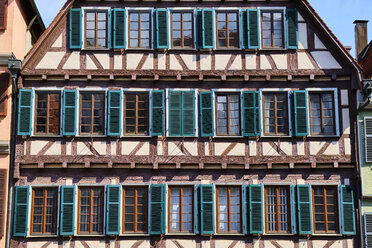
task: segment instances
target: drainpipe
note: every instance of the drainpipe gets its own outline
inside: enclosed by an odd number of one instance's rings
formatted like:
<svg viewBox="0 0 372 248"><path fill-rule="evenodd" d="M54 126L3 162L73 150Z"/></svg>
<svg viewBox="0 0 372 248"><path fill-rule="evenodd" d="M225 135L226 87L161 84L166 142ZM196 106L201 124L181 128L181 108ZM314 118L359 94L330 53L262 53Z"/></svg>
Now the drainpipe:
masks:
<svg viewBox="0 0 372 248"><path fill-rule="evenodd" d="M21 61L13 58L8 60L8 68L12 75L12 105L11 126L10 149L10 162L9 175L9 179L8 204L8 216L6 245L6 248L10 248L11 235L12 231L13 211L13 198L14 184L13 180L14 174L15 149L16 141L15 143L16 135L16 128L17 118L16 120L17 112L17 84L19 73L21 69Z"/></svg>

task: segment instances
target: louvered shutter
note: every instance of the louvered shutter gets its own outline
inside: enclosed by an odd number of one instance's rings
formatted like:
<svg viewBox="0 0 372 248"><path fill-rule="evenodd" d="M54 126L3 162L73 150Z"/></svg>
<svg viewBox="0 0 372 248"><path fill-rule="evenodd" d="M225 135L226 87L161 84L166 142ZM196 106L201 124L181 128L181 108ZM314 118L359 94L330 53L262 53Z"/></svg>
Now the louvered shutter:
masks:
<svg viewBox="0 0 372 248"><path fill-rule="evenodd" d="M109 235L119 235L120 233L120 214L121 192L121 186L119 185L108 185L107 187L106 198L107 196L106 203L106 234Z"/></svg>
<svg viewBox="0 0 372 248"><path fill-rule="evenodd" d="M372 213L364 213L364 226L365 238L365 242L366 248L372 248Z"/></svg>
<svg viewBox="0 0 372 248"><path fill-rule="evenodd" d="M13 232L13 236L20 236L24 237L27 236L28 226L28 211L29 201L30 187L28 186L17 186L15 189L15 198L14 213Z"/></svg>
<svg viewBox="0 0 372 248"><path fill-rule="evenodd" d="M260 95L259 91L244 91L242 94L243 116L243 135L246 136L259 136L261 132L260 121Z"/></svg>
<svg viewBox="0 0 372 248"><path fill-rule="evenodd" d="M310 185L297 185L297 194L298 222L299 226L298 227L298 233L301 234L312 234L313 227L312 226L312 218L311 197L311 189Z"/></svg>
<svg viewBox="0 0 372 248"><path fill-rule="evenodd" d="M201 135L202 137L206 137L213 136L214 132L214 128L213 111L213 96L212 92L208 91L206 92L200 92L200 109Z"/></svg>
<svg viewBox="0 0 372 248"><path fill-rule="evenodd" d="M200 185L201 196L200 198L201 220L200 231L201 235L214 234L215 223L214 208L214 185Z"/></svg>
<svg viewBox="0 0 372 248"><path fill-rule="evenodd" d="M60 217L60 235L74 235L75 225L75 186L61 186L61 203L60 212L61 210Z"/></svg>
<svg viewBox="0 0 372 248"><path fill-rule="evenodd" d="M202 49L203 47L203 28L202 11L203 10L199 9L197 10L196 11L196 48L198 49Z"/></svg>
<svg viewBox="0 0 372 248"><path fill-rule="evenodd" d="M195 136L195 94L194 90L189 92L182 92L182 135L185 136Z"/></svg>
<svg viewBox="0 0 372 248"><path fill-rule="evenodd" d="M151 132L152 136L159 136L164 135L164 91L162 90L153 90L151 93L151 122L152 120L151 127Z"/></svg>
<svg viewBox="0 0 372 248"><path fill-rule="evenodd" d="M195 234L199 234L200 232L200 210L201 212L200 205L200 196L201 194L200 189L200 185L198 184L197 183L194 187L194 224L194 232Z"/></svg>
<svg viewBox="0 0 372 248"><path fill-rule="evenodd" d="M75 90L64 90L63 95L63 113L62 118L63 116L62 123L63 135L67 136L72 135L76 135L76 131L77 101L77 91Z"/></svg>
<svg viewBox="0 0 372 248"><path fill-rule="evenodd" d="M5 72L7 73L1 73L0 76L0 116L6 116L7 114L8 97L9 79L9 73Z"/></svg>
<svg viewBox="0 0 372 248"><path fill-rule="evenodd" d="M248 234L249 232L249 226L250 226L249 222L250 218L249 217L250 213L249 200L249 185L243 185L243 191L242 189L243 195L242 207L243 219L243 232L244 234Z"/></svg>
<svg viewBox="0 0 372 248"><path fill-rule="evenodd" d="M240 38L241 48L243 49L247 49L248 47L248 23L247 16L248 18L248 13L247 9L241 9L240 12L240 31L241 29L240 36L241 34Z"/></svg>
<svg viewBox="0 0 372 248"><path fill-rule="evenodd" d="M248 9L247 11L248 15L247 13L248 19L247 17L248 25L248 49L259 49L260 47L260 42L259 15L259 11L256 9Z"/></svg>
<svg viewBox="0 0 372 248"><path fill-rule="evenodd" d="M80 49L82 46L82 10L80 9L71 9L70 12L70 49Z"/></svg>
<svg viewBox="0 0 372 248"><path fill-rule="evenodd" d="M155 10L155 20L156 30L155 32L156 42L155 44L157 49L165 49L169 48L169 33L168 14L168 10L166 9L159 9Z"/></svg>
<svg viewBox="0 0 372 248"><path fill-rule="evenodd" d="M249 185L249 204L250 214L249 218L250 222L250 226L249 229L251 234L261 234L264 232L264 228L263 199L263 185L255 185L251 184L253 185Z"/></svg>
<svg viewBox="0 0 372 248"><path fill-rule="evenodd" d="M33 91L29 89L20 89L19 94L18 116L18 135L31 135L32 129L32 112L33 95Z"/></svg>
<svg viewBox="0 0 372 248"><path fill-rule="evenodd" d="M341 228L343 236L344 235L355 235L356 233L355 212L354 205L354 201L353 190L351 186L341 185L339 188L339 192L341 199L341 215L342 223Z"/></svg>
<svg viewBox="0 0 372 248"><path fill-rule="evenodd" d="M164 234L165 232L165 185L161 184L159 185L151 185L150 188L150 231L149 233L153 235L157 235Z"/></svg>
<svg viewBox="0 0 372 248"><path fill-rule="evenodd" d="M364 118L364 129L365 139L365 151L366 155L365 156L366 162L372 162L372 118L366 118L368 117Z"/></svg>
<svg viewBox="0 0 372 248"><path fill-rule="evenodd" d="M286 18L287 36L287 40L286 38L287 44L287 48L290 49L297 49L298 47L298 22L297 11L294 9L287 9L286 12Z"/></svg>
<svg viewBox="0 0 372 248"><path fill-rule="evenodd" d="M291 197L291 208L292 232L293 234L297 234L297 200L296 187L295 185L291 185L290 187Z"/></svg>
<svg viewBox="0 0 372 248"><path fill-rule="evenodd" d="M108 91L108 98L107 127L107 134L110 136L120 136L121 134L122 118L122 108L121 110L122 102L122 91L120 90L112 90Z"/></svg>
<svg viewBox="0 0 372 248"><path fill-rule="evenodd" d="M293 91L293 95L294 117L294 124L295 136L307 136L308 134L308 108L307 91L305 90L296 90L298 91Z"/></svg>
<svg viewBox="0 0 372 248"><path fill-rule="evenodd" d="M7 14L6 16L7 10L7 3L6 5L7 0L0 0L0 30L6 29L6 22Z"/></svg>
<svg viewBox="0 0 372 248"><path fill-rule="evenodd" d="M5 169L0 169L0 238L4 236L5 218L5 211L6 207L5 202L6 186L7 170Z"/></svg>
<svg viewBox="0 0 372 248"><path fill-rule="evenodd" d="M114 9L112 14L113 26L113 48L116 49L122 49L126 48L126 10L124 9Z"/></svg>
<svg viewBox="0 0 372 248"><path fill-rule="evenodd" d="M171 91L173 92L169 92L169 135L172 136L181 136L182 132L182 92L176 91Z"/></svg>
<svg viewBox="0 0 372 248"><path fill-rule="evenodd" d="M214 21L214 13L213 9L202 9L202 48L207 49L213 49L214 47Z"/></svg>

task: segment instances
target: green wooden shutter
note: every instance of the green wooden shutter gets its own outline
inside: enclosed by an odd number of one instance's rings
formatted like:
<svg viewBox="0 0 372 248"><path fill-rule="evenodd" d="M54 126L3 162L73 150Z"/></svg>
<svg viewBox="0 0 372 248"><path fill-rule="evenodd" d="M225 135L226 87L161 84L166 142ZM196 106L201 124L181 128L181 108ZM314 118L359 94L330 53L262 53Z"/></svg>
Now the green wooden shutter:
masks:
<svg viewBox="0 0 372 248"><path fill-rule="evenodd" d="M355 212L354 205L354 201L353 190L351 186L341 185L339 188L339 192L341 200L341 215L342 223L341 228L343 236L344 235L355 235L356 233Z"/></svg>
<svg viewBox="0 0 372 248"><path fill-rule="evenodd" d="M153 235L157 235L164 234L165 232L165 186L164 184L160 184L158 185L151 185L150 188L150 231L149 233Z"/></svg>
<svg viewBox="0 0 372 248"><path fill-rule="evenodd" d="M181 136L182 134L182 92L178 91L173 91L169 92L169 135L172 136Z"/></svg>
<svg viewBox="0 0 372 248"><path fill-rule="evenodd" d="M251 235L252 234L260 234L264 233L264 219L263 208L264 210L263 201L263 185L255 185L251 184L250 186L249 184L249 204L250 214L249 218L250 222L250 227L249 227Z"/></svg>
<svg viewBox="0 0 372 248"><path fill-rule="evenodd" d="M202 9L202 48L207 49L213 49L215 44L214 29L214 10L212 9Z"/></svg>
<svg viewBox="0 0 372 248"><path fill-rule="evenodd" d="M260 33L259 22L259 10L255 9L248 9L247 11L248 15L247 13L248 19L247 17L248 25L247 23L248 29L248 49L259 49L260 47Z"/></svg>
<svg viewBox="0 0 372 248"><path fill-rule="evenodd" d="M121 134L122 118L122 108L121 110L122 102L122 91L120 90L112 90L108 91L108 97L107 102L108 100L107 125L107 134L110 136L120 136Z"/></svg>
<svg viewBox="0 0 372 248"><path fill-rule="evenodd" d="M106 203L106 234L109 235L119 235L120 233L120 216L121 194L121 186L119 185L108 185L107 187L106 198L107 196Z"/></svg>
<svg viewBox="0 0 372 248"><path fill-rule="evenodd" d="M308 108L307 91L305 90L296 90L298 91L293 91L293 95L294 117L294 122L295 136L307 136L308 134Z"/></svg>
<svg viewBox="0 0 372 248"><path fill-rule="evenodd" d="M260 92L258 91L244 91L242 94L243 116L243 135L246 136L258 136L261 134L260 119Z"/></svg>
<svg viewBox="0 0 372 248"><path fill-rule="evenodd" d="M241 48L243 49L247 49L248 47L248 21L247 19L248 15L248 11L245 9L241 9L240 12L240 33L240 38Z"/></svg>
<svg viewBox="0 0 372 248"><path fill-rule="evenodd" d="M200 234L200 213L201 209L200 208L200 194L201 196L200 189L200 185L198 184L197 183L194 187L194 224L194 233L196 234Z"/></svg>
<svg viewBox="0 0 372 248"><path fill-rule="evenodd" d="M198 49L202 49L203 47L203 24L202 11L203 10L200 9L196 10L196 44L196 48Z"/></svg>
<svg viewBox="0 0 372 248"><path fill-rule="evenodd" d="M126 10L124 9L114 9L112 14L113 22L113 48L116 49L122 49L126 48Z"/></svg>
<svg viewBox="0 0 372 248"><path fill-rule="evenodd" d="M19 94L18 116L18 135L26 135L30 136L32 132L32 116L33 108L32 110L33 96L33 91L29 89L20 89Z"/></svg>
<svg viewBox="0 0 372 248"><path fill-rule="evenodd" d="M249 219L250 221L249 215L250 213L249 208L249 185L243 185L243 199L242 203L243 225L243 234L248 234L249 232Z"/></svg>
<svg viewBox="0 0 372 248"><path fill-rule="evenodd" d="M201 196L200 199L201 218L200 233L203 235L210 234L214 234L215 224L214 203L214 185L200 185Z"/></svg>
<svg viewBox="0 0 372 248"><path fill-rule="evenodd" d="M14 215L13 232L13 236L20 236L24 237L27 236L28 228L28 209L29 203L30 187L28 186L17 186L15 189L15 196Z"/></svg>
<svg viewBox="0 0 372 248"><path fill-rule="evenodd" d="M214 132L213 107L213 95L211 91L206 91L204 92L200 92L200 112L201 132L201 136L204 137L214 136Z"/></svg>
<svg viewBox="0 0 372 248"><path fill-rule="evenodd" d="M290 186L291 194L291 207L292 225L292 232L293 234L297 234L297 210L296 189L296 185L292 185Z"/></svg>
<svg viewBox="0 0 372 248"><path fill-rule="evenodd" d="M162 90L153 90L151 93L151 132L152 136L159 136L164 135L164 91Z"/></svg>
<svg viewBox="0 0 372 248"><path fill-rule="evenodd" d="M82 10L80 9L71 9L70 12L70 49L80 49L82 46Z"/></svg>
<svg viewBox="0 0 372 248"><path fill-rule="evenodd" d="M287 49L297 49L298 47L298 15L296 10L294 9L287 9L286 12L286 18L287 38Z"/></svg>
<svg viewBox="0 0 372 248"><path fill-rule="evenodd" d="M195 136L195 94L194 90L189 92L182 92L182 135L185 136Z"/></svg>
<svg viewBox="0 0 372 248"><path fill-rule="evenodd" d="M168 10L166 9L158 9L156 10L155 11L155 21L156 29L155 33L156 41L156 49L165 49L169 48L169 33L168 14Z"/></svg>
<svg viewBox="0 0 372 248"><path fill-rule="evenodd" d="M63 135L68 136L72 135L76 135L76 131L77 101L77 91L75 90L64 90L63 95L63 106L62 123Z"/></svg>
<svg viewBox="0 0 372 248"><path fill-rule="evenodd" d="M75 186L61 186L61 203L60 212L61 210L60 219L60 228L59 230L61 235L67 236L68 235L74 235L75 225Z"/></svg>
<svg viewBox="0 0 372 248"><path fill-rule="evenodd" d="M312 226L312 216L311 189L310 185L297 185L297 201L298 225L299 223L298 229L298 233L301 234L307 235L308 234L312 234L313 227Z"/></svg>

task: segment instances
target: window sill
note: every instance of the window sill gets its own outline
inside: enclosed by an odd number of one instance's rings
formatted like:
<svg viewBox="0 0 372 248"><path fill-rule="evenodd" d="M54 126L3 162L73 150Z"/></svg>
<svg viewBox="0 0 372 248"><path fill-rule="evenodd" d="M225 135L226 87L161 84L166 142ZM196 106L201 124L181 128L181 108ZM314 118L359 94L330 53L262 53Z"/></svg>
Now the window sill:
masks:
<svg viewBox="0 0 372 248"><path fill-rule="evenodd" d="M129 51L156 51L156 49L150 48L127 48L124 50Z"/></svg>
<svg viewBox="0 0 372 248"><path fill-rule="evenodd" d="M286 51L290 49L282 48L261 48L258 50L263 51Z"/></svg>
<svg viewBox="0 0 372 248"><path fill-rule="evenodd" d="M323 234L317 233L319 234L313 234L310 236L320 236L318 237L323 236L327 236L330 237L328 236L340 237L344 235L338 233L330 234L332 233L327 234Z"/></svg>
<svg viewBox="0 0 372 248"><path fill-rule="evenodd" d="M181 233L166 233L167 236L193 236L198 234L192 233L185 233L179 232Z"/></svg>
<svg viewBox="0 0 372 248"><path fill-rule="evenodd" d="M245 236L245 234L239 233L216 233L213 235L218 236Z"/></svg>
<svg viewBox="0 0 372 248"><path fill-rule="evenodd" d="M264 136L260 136L260 138L293 138L293 136L285 135L262 135Z"/></svg>
<svg viewBox="0 0 372 248"><path fill-rule="evenodd" d="M58 235L49 235L45 234L39 235L31 234L33 235L28 235L27 238L55 238L60 236Z"/></svg>
<svg viewBox="0 0 372 248"><path fill-rule="evenodd" d="M83 48L80 50L85 51L108 51L112 49L107 48Z"/></svg>
<svg viewBox="0 0 372 248"><path fill-rule="evenodd" d="M244 138L244 136L239 135L235 136L229 135L225 136L221 135L215 135L217 136L212 136L212 138L218 138L216 139L221 138Z"/></svg>
<svg viewBox="0 0 372 248"><path fill-rule="evenodd" d="M146 237L151 235L147 233L126 233L124 234L120 234L119 236L129 237L130 236L146 236Z"/></svg>
<svg viewBox="0 0 372 248"><path fill-rule="evenodd" d="M267 236L292 236L296 234L291 233L265 233L262 235Z"/></svg>
<svg viewBox="0 0 372 248"><path fill-rule="evenodd" d="M311 138L337 138L341 136L337 135L309 135L306 137Z"/></svg>
<svg viewBox="0 0 372 248"><path fill-rule="evenodd" d="M196 48L170 48L167 50L172 51L196 51Z"/></svg>
<svg viewBox="0 0 372 248"><path fill-rule="evenodd" d="M45 135L39 134L35 134L31 136L32 138L36 137L37 138L58 138L63 136L59 134L58 135L46 134Z"/></svg>
<svg viewBox="0 0 372 248"><path fill-rule="evenodd" d="M151 138L154 136L146 135L121 135L120 138Z"/></svg>
<svg viewBox="0 0 372 248"><path fill-rule="evenodd" d="M73 236L80 237L104 237L107 235L103 234L77 234Z"/></svg>

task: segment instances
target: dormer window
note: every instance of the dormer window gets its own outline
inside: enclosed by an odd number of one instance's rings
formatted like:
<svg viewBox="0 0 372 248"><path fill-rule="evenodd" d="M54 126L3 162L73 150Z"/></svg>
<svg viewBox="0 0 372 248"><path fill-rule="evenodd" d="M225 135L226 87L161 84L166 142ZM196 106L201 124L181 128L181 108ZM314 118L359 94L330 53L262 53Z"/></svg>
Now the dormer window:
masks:
<svg viewBox="0 0 372 248"><path fill-rule="evenodd" d="M85 14L85 48L107 48L107 12L105 11L86 11Z"/></svg>
<svg viewBox="0 0 372 248"><path fill-rule="evenodd" d="M265 48L284 48L284 36L283 32L284 28L283 21L283 12L281 11L262 11L261 14L261 20L262 20L261 24L262 28L261 27L262 33L262 47Z"/></svg>

